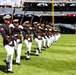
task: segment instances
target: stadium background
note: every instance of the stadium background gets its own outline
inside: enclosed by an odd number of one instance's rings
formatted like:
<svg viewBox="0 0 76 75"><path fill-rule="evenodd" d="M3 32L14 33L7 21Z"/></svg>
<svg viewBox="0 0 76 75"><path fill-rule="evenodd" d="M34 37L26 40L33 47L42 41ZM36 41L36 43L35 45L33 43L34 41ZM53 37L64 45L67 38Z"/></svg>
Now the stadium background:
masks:
<svg viewBox="0 0 76 75"><path fill-rule="evenodd" d="M51 18L52 14L52 9L51 4L52 6L52 0L15 0L17 1L13 0L4 0L6 1L1 0L0 3L0 26L2 25L3 21L2 17L4 16L2 15L9 14L11 15L13 13L13 9L15 8L15 12L14 16L15 14L14 18L18 18L20 21L23 14L24 16L24 13L25 9L28 15L25 14L25 16L23 22L26 20L29 20L30 21L32 17L32 15L33 13L34 15L33 23L34 21L38 21L39 23L40 19L41 18L42 18L41 22L46 24L46 23L50 22L51 24L52 20ZM54 0L54 12L55 18L54 16L55 22L54 27L60 27L61 33L65 34L66 33L71 33L75 34L76 32L76 0ZM43 5L40 6L39 4L47 4L47 6L43 6ZM29 16L30 14L31 16ZM11 4L12 3L14 4Z"/></svg>
<svg viewBox="0 0 76 75"><path fill-rule="evenodd" d="M33 53L36 47L36 43L34 41L33 43L31 55L31 61L26 61L25 58L25 53L26 53L24 42L23 43L21 58L21 65L19 68L16 64L15 66L15 56L13 62L13 66L14 74L12 75L76 75L76 35L70 34L71 35L62 34L60 39L58 39L60 40L56 42L49 48L45 50L47 51L42 51L42 52L39 57L34 56L34 53ZM58 10L56 12L55 10L55 15L57 14L59 16L55 16L55 23L55 27L59 27L60 25L61 29L61 33L75 33L75 26L76 20L75 22L76 18L75 16L76 12L76 9L71 9L67 7L67 10L63 11L60 11L58 6ZM2 39L3 40L1 36L0 37L0 75L7 75L7 73L5 71L5 62L6 52L4 48L2 43L3 43ZM7 7L4 5L5 8L1 8L3 7L1 5L0 12L0 21L1 25L3 22L3 18L2 20L3 15L8 13L9 15L12 11L12 8L8 8L8 7L12 7L7 5ZM22 9L23 8L16 7L15 16L14 18L18 18L21 19L21 16L19 15L23 14ZM50 12L48 15L50 15L50 16L46 16L47 19L46 18L45 24L46 22L47 21L51 22L51 7L49 5L50 10L47 11ZM72 3L76 3L75 0L72 1L72 2L68 0L65 2L62 2L65 0L60 1L62 0L56 0L59 4L61 3L65 3L67 2L68 4ZM35 16L33 21L38 20L38 22L40 18L37 16ZM32 18L30 17L25 16L24 20L29 20ZM65 13L65 17L63 14L61 15L60 13L63 13L61 12ZM45 15L43 18L43 22L45 17ZM76 6L73 6L75 7L71 7L74 8L76 7ZM5 10L3 9L6 9L6 13ZM60 8L62 9L61 6ZM44 0L40 0L42 1ZM43 11L42 12L43 14Z"/></svg>

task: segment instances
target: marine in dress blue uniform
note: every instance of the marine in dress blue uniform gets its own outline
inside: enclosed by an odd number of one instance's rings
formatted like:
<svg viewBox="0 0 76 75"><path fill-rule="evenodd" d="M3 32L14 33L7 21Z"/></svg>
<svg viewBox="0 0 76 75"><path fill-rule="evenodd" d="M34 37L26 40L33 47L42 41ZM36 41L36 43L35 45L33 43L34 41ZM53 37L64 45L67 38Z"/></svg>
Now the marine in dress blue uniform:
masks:
<svg viewBox="0 0 76 75"><path fill-rule="evenodd" d="M10 24L10 20L11 16L9 15L7 15L3 17L4 21L3 25L1 29L1 34L3 38L3 44L7 53L6 60L6 65L8 74L9 73L13 73L12 68L12 63L14 50L14 46L13 33L13 28L14 28L13 24Z"/></svg>
<svg viewBox="0 0 76 75"><path fill-rule="evenodd" d="M34 34L34 39L36 43L37 48L36 49L36 56L39 56L39 53L41 53L41 49L42 41L42 36L40 24L38 22L34 22L33 32Z"/></svg>
<svg viewBox="0 0 76 75"><path fill-rule="evenodd" d="M30 55L32 43L32 38L31 34L32 28L30 25L29 21L25 21L23 30L24 42L26 47L27 53L26 60L30 60Z"/></svg>
<svg viewBox="0 0 76 75"><path fill-rule="evenodd" d="M21 33L21 29L23 29L22 25L19 25L19 19L14 19L13 21L14 27L13 32L14 30L14 39L15 37L14 41L15 45L15 50L16 60L16 64L20 66L20 59L22 46L22 40Z"/></svg>

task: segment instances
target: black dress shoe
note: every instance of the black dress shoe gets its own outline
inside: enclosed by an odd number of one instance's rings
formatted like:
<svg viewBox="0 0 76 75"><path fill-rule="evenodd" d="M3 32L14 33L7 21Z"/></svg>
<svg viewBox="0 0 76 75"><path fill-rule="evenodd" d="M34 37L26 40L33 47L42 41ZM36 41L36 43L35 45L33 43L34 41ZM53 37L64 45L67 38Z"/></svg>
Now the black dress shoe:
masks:
<svg viewBox="0 0 76 75"><path fill-rule="evenodd" d="M19 63L15 63L19 66L22 64Z"/></svg>
<svg viewBox="0 0 76 75"><path fill-rule="evenodd" d="M26 58L26 60L32 60L30 58Z"/></svg>
<svg viewBox="0 0 76 75"><path fill-rule="evenodd" d="M44 46L43 45L42 50L45 50L47 48Z"/></svg>
<svg viewBox="0 0 76 75"><path fill-rule="evenodd" d="M46 47L43 48L46 49Z"/></svg>
<svg viewBox="0 0 76 75"><path fill-rule="evenodd" d="M44 48L40 49L42 50L46 49Z"/></svg>
<svg viewBox="0 0 76 75"><path fill-rule="evenodd" d="M49 46L46 47L49 48Z"/></svg>
<svg viewBox="0 0 76 75"><path fill-rule="evenodd" d="M15 73L12 71L7 71L7 73Z"/></svg>
<svg viewBox="0 0 76 75"><path fill-rule="evenodd" d="M35 56L39 56L39 54L35 54Z"/></svg>
<svg viewBox="0 0 76 75"><path fill-rule="evenodd" d="M41 53L41 51L38 52Z"/></svg>

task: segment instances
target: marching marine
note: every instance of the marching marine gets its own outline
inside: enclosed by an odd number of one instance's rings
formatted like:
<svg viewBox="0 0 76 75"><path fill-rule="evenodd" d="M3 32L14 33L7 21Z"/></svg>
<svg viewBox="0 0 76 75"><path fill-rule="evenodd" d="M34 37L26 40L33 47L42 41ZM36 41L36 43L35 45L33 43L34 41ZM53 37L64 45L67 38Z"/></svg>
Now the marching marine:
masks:
<svg viewBox="0 0 76 75"><path fill-rule="evenodd" d="M50 46L50 40L49 29L49 25L47 24L45 29L46 31L46 39L47 43L46 44L48 49Z"/></svg>
<svg viewBox="0 0 76 75"><path fill-rule="evenodd" d="M42 34L42 49L45 50L46 48L46 35L45 24L41 24L41 26L42 30L41 28Z"/></svg>
<svg viewBox="0 0 76 75"><path fill-rule="evenodd" d="M23 30L24 41L27 51L27 53L26 60L30 60L30 55L32 43L32 38L31 33L32 27L31 29L29 21L25 21L24 25Z"/></svg>
<svg viewBox="0 0 76 75"><path fill-rule="evenodd" d="M13 28L14 28L13 24L10 23L10 20L11 16L9 15L7 15L3 17L4 21L4 23L1 29L1 34L3 38L3 44L7 53L6 62L7 72L9 73L13 73L12 68L12 63L14 50L14 46L13 33Z"/></svg>
<svg viewBox="0 0 76 75"><path fill-rule="evenodd" d="M42 41L42 36L40 24L38 22L34 22L33 32L34 34L34 39L36 43L37 48L36 49L36 56L39 56L39 53L41 53L41 49Z"/></svg>
<svg viewBox="0 0 76 75"><path fill-rule="evenodd" d="M20 59L22 46L22 40L21 33L21 29L22 29L24 28L20 25L19 24L19 20L18 19L14 19L13 21L14 27L13 32L14 30L14 38L15 50L16 62L17 65L20 65Z"/></svg>

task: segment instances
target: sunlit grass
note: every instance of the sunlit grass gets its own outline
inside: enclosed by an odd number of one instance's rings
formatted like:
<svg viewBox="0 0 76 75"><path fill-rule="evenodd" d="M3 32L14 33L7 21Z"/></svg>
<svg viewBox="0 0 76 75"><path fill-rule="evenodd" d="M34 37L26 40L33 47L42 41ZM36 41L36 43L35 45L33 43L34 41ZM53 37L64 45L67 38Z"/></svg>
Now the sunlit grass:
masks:
<svg viewBox="0 0 76 75"><path fill-rule="evenodd" d="M12 75L76 75L76 35L61 35L61 37L57 42L53 43L53 45L49 48L46 49L46 51L42 51L42 54L41 52L39 57L38 55L38 57L33 54L35 54L34 50L35 52L36 45L34 41L33 42L31 56L31 60L27 61L28 60L25 60L26 53L25 55L26 51L26 49L23 41L23 44L21 58L21 66L18 66L13 63L13 68L14 74ZM5 71L5 63L4 61L6 57L6 52L3 46L2 39L1 35L0 37L0 75L7 75L7 73ZM13 60L15 61L15 55ZM10 75L9 73L8 75Z"/></svg>

